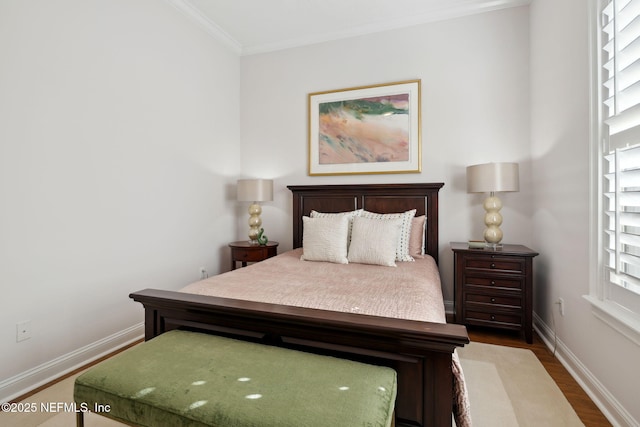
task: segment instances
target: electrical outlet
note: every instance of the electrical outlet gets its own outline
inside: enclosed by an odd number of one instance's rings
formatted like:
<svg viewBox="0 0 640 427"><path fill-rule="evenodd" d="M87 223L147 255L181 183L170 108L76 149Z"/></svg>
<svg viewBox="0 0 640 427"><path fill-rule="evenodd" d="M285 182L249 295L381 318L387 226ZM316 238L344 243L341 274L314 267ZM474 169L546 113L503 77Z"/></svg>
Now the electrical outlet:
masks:
<svg viewBox="0 0 640 427"><path fill-rule="evenodd" d="M31 322L32 321L29 320L22 322L16 324L16 342L20 342L28 339L31 338Z"/></svg>
<svg viewBox="0 0 640 427"><path fill-rule="evenodd" d="M209 277L207 270L203 267L201 267L200 270L200 278L201 280L205 279Z"/></svg>
<svg viewBox="0 0 640 427"><path fill-rule="evenodd" d="M557 298L559 299L555 303L559 305L559 309L561 316L564 316L565 314L565 309L564 302L563 298Z"/></svg>

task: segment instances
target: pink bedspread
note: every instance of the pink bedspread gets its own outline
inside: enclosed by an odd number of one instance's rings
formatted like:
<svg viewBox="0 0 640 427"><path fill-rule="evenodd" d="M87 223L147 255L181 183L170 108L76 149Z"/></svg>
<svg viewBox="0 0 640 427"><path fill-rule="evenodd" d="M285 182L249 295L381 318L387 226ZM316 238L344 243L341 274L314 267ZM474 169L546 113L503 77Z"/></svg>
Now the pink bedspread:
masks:
<svg viewBox="0 0 640 427"><path fill-rule="evenodd" d="M390 267L359 264L338 264L299 260L303 250L296 249L241 269L211 277L187 286L180 291L189 293L301 307L441 323L446 322L439 272L433 258L427 256L414 262L398 262L398 267ZM458 427L470 426L468 399L461 368L456 352L453 356L453 369L456 380L456 407L455 416Z"/></svg>
<svg viewBox="0 0 640 427"><path fill-rule="evenodd" d="M414 320L445 323L445 314L438 270L431 256L414 262L398 262L398 268L357 264L338 264L300 260L301 249L286 252L276 257L230 272L214 276L182 288L182 292L326 310L357 313Z"/></svg>

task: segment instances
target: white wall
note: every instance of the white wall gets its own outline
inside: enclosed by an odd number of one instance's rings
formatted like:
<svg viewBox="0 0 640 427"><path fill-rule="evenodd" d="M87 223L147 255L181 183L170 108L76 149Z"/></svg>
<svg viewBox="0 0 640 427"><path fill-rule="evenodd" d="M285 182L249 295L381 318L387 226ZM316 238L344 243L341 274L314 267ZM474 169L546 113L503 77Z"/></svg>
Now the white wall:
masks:
<svg viewBox="0 0 640 427"><path fill-rule="evenodd" d="M270 239L280 241L283 249L292 248L291 195L285 185L353 183L444 182L440 203L440 259L446 300L452 301L452 258L448 242L482 238L483 222L482 195L466 194L465 169L468 165L493 161L516 161L521 163L521 192L505 194L502 198L505 205L503 210L505 242L531 243L530 200L533 193L530 182L529 141L528 7L504 10L350 39L242 58L242 170L257 176L275 178L275 200L263 208L263 226ZM422 80L422 134L423 152L422 173L415 174L309 177L307 173L307 94L320 91L412 79ZM243 234L245 226L241 224L238 234Z"/></svg>
<svg viewBox="0 0 640 427"><path fill-rule="evenodd" d="M0 402L69 366L140 334L142 308L127 297L130 292L148 287L174 289L199 278L200 266L214 274L228 268L227 242L235 238L235 197L231 190L240 171L239 60L165 1L85 0L29 1L7 0L0 2L0 279ZM16 344L16 322L31 320L32 338Z"/></svg>
<svg viewBox="0 0 640 427"><path fill-rule="evenodd" d="M617 425L640 425L637 387L640 382L640 370L636 367L640 356L640 348L591 314L591 306L582 296L589 293L589 208L590 159L589 154L589 36L586 0L535 0L531 6L531 81L532 171L534 194L532 217L534 233L533 244L541 253L536 262L536 281L534 311L540 318L541 333L553 341L553 325L558 335L560 356ZM554 301L561 297L565 300L565 316L560 316Z"/></svg>

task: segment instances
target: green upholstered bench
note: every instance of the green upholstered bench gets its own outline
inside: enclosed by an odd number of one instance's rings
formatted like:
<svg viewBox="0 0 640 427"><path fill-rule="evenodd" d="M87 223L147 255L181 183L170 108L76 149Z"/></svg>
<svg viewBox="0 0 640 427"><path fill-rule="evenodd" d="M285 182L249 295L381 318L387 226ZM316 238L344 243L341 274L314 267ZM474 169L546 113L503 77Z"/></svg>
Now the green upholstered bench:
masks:
<svg viewBox="0 0 640 427"><path fill-rule="evenodd" d="M128 424L153 427L176 426L257 427L325 427L392 426L396 393L396 372L389 368L199 333L174 330L133 347L91 368L76 379L74 387L74 399L79 408L105 410L99 414ZM77 423L82 426L84 421L82 412L78 412Z"/></svg>

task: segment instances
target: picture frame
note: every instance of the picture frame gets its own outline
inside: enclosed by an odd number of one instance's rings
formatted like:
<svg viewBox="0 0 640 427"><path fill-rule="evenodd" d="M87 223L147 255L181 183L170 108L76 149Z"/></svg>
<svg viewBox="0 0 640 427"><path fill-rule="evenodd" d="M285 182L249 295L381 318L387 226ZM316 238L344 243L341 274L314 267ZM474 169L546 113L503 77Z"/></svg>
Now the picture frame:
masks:
<svg viewBox="0 0 640 427"><path fill-rule="evenodd" d="M405 173L421 173L421 80L412 80L312 93L308 94L308 172L310 176L327 175Z"/></svg>

